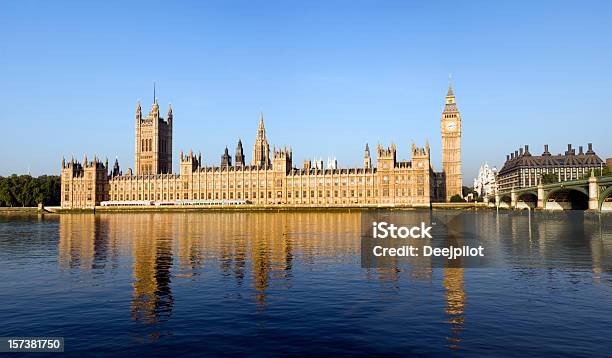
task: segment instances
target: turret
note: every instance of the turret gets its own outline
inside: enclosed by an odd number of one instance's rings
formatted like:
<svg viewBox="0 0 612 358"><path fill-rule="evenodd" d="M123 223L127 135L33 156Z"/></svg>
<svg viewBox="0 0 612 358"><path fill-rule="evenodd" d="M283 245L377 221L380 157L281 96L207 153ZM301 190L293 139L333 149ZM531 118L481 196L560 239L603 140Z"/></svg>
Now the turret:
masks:
<svg viewBox="0 0 612 358"><path fill-rule="evenodd" d="M429 203L433 194L432 186L430 184L432 179L431 176L430 153L429 142L423 147L417 147L415 143L412 143L411 151L412 157L412 162L413 174L417 183L421 182L423 190L421 193L417 190L417 196L416 200L422 203Z"/></svg>
<svg viewBox="0 0 612 358"><path fill-rule="evenodd" d="M396 146L393 142L389 148L383 148L379 143L377 146L377 166L378 170L391 170L395 167L396 161Z"/></svg>
<svg viewBox="0 0 612 358"><path fill-rule="evenodd" d="M136 115L135 116L137 124L139 124L142 119L142 113L141 104L139 100L137 103L136 111Z"/></svg>
<svg viewBox="0 0 612 358"><path fill-rule="evenodd" d="M113 169L111 173L111 177L115 177L121 175L120 170L118 159L116 158L115 162L114 163Z"/></svg>
<svg viewBox="0 0 612 358"><path fill-rule="evenodd" d="M366 143L364 153L364 168L367 169L371 169L372 167L370 151L368 143Z"/></svg>
<svg viewBox="0 0 612 358"><path fill-rule="evenodd" d="M226 145L224 152L224 153L221 157L221 167L226 167L226 168L231 166L232 162L231 156L230 156L228 151L228 147Z"/></svg>
<svg viewBox="0 0 612 358"><path fill-rule="evenodd" d="M186 178L192 173L196 171L200 167L201 155L197 157L193 154L193 150L190 150L189 154L185 155L181 149L180 156L180 175Z"/></svg>
<svg viewBox="0 0 612 358"><path fill-rule="evenodd" d="M172 125L173 115L172 105L170 104L169 103L168 110L166 118L168 125L170 126Z"/></svg>
<svg viewBox="0 0 612 358"><path fill-rule="evenodd" d="M245 158L244 156L242 143L240 139L239 139L236 147L235 158L235 165L238 167L243 167L245 164Z"/></svg>
<svg viewBox="0 0 612 358"><path fill-rule="evenodd" d="M334 156L333 158L329 157L328 158L326 168L326 169L330 169L333 170L337 169L337 160Z"/></svg>
<svg viewBox="0 0 612 358"><path fill-rule="evenodd" d="M292 166L292 149L285 147L277 149L273 149L273 167L274 171L287 173L291 170Z"/></svg>

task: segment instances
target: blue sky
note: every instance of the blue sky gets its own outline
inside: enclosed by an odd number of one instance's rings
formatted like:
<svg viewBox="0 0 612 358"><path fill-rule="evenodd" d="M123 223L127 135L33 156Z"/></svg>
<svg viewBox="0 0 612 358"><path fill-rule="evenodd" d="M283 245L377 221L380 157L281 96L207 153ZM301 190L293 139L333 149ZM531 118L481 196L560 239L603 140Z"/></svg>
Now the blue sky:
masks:
<svg viewBox="0 0 612 358"><path fill-rule="evenodd" d="M157 93L163 113L172 102L175 119L174 140L175 170L179 149L201 151L206 163L217 164L226 144L232 152L239 136L250 160L260 109L264 114L270 144L294 146L294 165L300 166L303 158L336 156L341 167L361 165L364 144L397 142L399 159L409 158L410 142L431 143L433 168L440 170L440 118L450 72L463 120L463 155L465 184L469 184L484 161L501 167L506 154L528 143L533 154L541 152L544 143L549 143L553 152L562 152L569 142L576 146L592 142L600 157L611 157L609 104L612 92L612 2L508 1L459 2L455 1L320 1L82 2L0 1L0 104L0 124L2 128L0 175L25 172L58 174L62 156L118 157L123 168L133 166L134 109L139 98L147 112L152 101L152 82L157 81Z"/></svg>

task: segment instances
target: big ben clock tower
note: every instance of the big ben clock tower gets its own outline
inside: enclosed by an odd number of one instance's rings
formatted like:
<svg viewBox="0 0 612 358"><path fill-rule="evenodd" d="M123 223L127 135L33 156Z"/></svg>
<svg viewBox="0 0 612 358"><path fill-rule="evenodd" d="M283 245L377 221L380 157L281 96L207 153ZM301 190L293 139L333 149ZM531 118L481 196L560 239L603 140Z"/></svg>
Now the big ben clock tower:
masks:
<svg viewBox="0 0 612 358"><path fill-rule="evenodd" d="M461 117L456 105L454 93L450 81L444 110L442 114L441 123L442 149L442 161L443 171L445 175L445 189L446 201L450 201L451 196L458 195L462 196L461 152Z"/></svg>

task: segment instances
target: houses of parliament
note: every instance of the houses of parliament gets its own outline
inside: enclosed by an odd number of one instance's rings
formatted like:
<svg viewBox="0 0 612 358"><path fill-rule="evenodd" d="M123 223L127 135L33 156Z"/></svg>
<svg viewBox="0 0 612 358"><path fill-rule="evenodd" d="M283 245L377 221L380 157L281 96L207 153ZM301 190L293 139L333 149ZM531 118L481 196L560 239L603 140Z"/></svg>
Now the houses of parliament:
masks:
<svg viewBox="0 0 612 358"><path fill-rule="evenodd" d="M219 165L206 165L199 153L180 151L178 173L173 172L172 131L174 118L172 107L169 105L165 119L160 113L160 107L155 96L149 113L144 117L141 106L137 104L135 116L135 167L122 173L117 159L111 169L108 162L95 157L91 161L85 156L82 162L62 159L61 178L61 207L68 209L94 208L98 206L184 205L238 205L314 207L422 207L438 201L449 201L453 195L462 195L461 158L461 118L450 83L441 118L442 156L442 171L436 172L431 165L429 144L419 148L413 143L410 149L411 160L402 161L397 159L397 148L395 144L388 146L377 145L374 152L375 162L367 143L363 152L363 166L354 168L325 167L306 159L300 168L294 163L292 148L270 146L261 112L250 163L246 159L242 142L238 140L233 158L226 146Z"/></svg>

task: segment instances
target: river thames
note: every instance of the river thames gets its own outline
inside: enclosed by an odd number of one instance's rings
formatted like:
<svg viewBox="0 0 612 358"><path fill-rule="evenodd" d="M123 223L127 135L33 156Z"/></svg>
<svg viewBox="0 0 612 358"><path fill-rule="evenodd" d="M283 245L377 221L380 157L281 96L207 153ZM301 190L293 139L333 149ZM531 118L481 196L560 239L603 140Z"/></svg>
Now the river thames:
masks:
<svg viewBox="0 0 612 358"><path fill-rule="evenodd" d="M99 355L296 355L311 352L345 355L470 355L487 356L564 355L579 356L608 355L612 349L612 215L585 214L581 212L543 213L481 211L461 213L471 227L452 234L478 236L488 253L488 263L481 267L440 267L422 261L381 268L362 268L360 238L362 216L359 212L193 213L66 214L38 216L0 215L0 336L52 336L65 338L65 354L80 356L87 352ZM405 222L433 221L429 211L407 211L398 213ZM437 228L436 236L450 235L445 228Z"/></svg>

